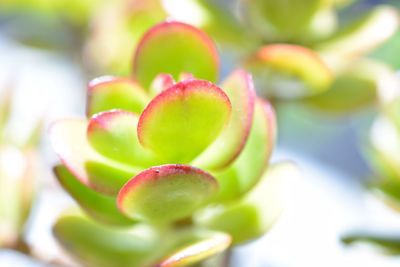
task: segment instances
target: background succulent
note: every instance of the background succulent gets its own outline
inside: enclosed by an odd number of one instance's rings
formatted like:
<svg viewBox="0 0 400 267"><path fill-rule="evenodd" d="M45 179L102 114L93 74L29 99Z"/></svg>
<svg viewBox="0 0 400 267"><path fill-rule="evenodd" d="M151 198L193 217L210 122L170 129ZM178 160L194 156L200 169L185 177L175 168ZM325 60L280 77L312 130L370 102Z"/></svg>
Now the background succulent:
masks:
<svg viewBox="0 0 400 267"><path fill-rule="evenodd" d="M199 262L230 247L253 239L265 233L273 224L281 212L288 179L298 174L296 169L291 163L280 163L267 167L276 136L275 116L271 105L255 95L252 79L246 71L239 69L230 74L219 86L213 84L218 80L219 62L216 47L205 33L187 24L176 22L165 22L151 28L142 38L137 47L133 63L133 78L101 77L90 82L88 88L87 119L66 119L54 123L50 131L53 147L63 163L55 167L55 172L61 184L83 209L88 217L77 214L67 214L61 217L54 227L55 236L70 253L88 266L185 266Z"/></svg>
<svg viewBox="0 0 400 267"><path fill-rule="evenodd" d="M193 11L202 14L203 20L195 21L177 5L167 0L166 5L168 11L174 18L194 24L207 30L221 43L235 50L244 66L252 71L257 87L261 94L280 99L296 99L307 106L332 113L341 113L357 110L376 102L378 88L384 75L391 75L392 69L370 58L368 54L393 36L399 28L399 17L396 9L388 6L377 6L366 12L362 12L350 6L349 11L338 12L354 1L317 0L313 1L266 1L248 0L238 1L239 8L232 8L237 14L221 11L227 8L214 1L202 0L189 1ZM352 16L343 20L345 12L351 12ZM225 38L234 35L235 39Z"/></svg>
<svg viewBox="0 0 400 267"><path fill-rule="evenodd" d="M24 252L28 252L28 248L25 242L25 236L27 223L36 193L38 173L38 163L37 146L39 141L41 125L37 125L23 142L17 141L11 131L8 123L10 119L12 108L12 87L5 89L0 106L0 248L6 248L18 250Z"/></svg>

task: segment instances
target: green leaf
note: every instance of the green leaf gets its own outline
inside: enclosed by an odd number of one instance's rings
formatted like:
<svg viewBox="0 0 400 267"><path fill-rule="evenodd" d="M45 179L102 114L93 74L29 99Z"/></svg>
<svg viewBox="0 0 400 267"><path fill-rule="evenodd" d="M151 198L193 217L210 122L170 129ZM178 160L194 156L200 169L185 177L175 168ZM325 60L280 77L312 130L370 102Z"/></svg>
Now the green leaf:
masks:
<svg viewBox="0 0 400 267"><path fill-rule="evenodd" d="M235 160L242 150L248 138L252 124L255 98L255 94L253 82L251 76L243 70L240 69L235 71L222 83L221 87L230 99L232 106L232 114L230 120L227 125L219 136L200 156L196 158L192 164L201 168L212 169L225 167Z"/></svg>
<svg viewBox="0 0 400 267"><path fill-rule="evenodd" d="M193 233L187 233L187 231L183 234L178 232L178 237L174 236L174 239L184 239L178 241L185 244L174 245L177 246L170 255L166 257L159 263L154 267L176 267L191 266L196 263L198 263L210 257L220 253L227 249L231 243L231 239L229 235L223 233L207 231L196 231Z"/></svg>
<svg viewBox="0 0 400 267"><path fill-rule="evenodd" d="M257 99L255 104L255 108L253 122L249 137L245 146L238 158L227 168L221 171L212 172L220 184L220 190L217 197L217 200L222 201L228 201L236 199L248 191L258 182L265 170L273 148L275 143L276 133L275 115L272 106L267 102Z"/></svg>
<svg viewBox="0 0 400 267"><path fill-rule="evenodd" d="M87 134L89 143L101 154L114 160L135 166L149 167L158 163L155 156L149 151L144 149L139 142L137 135L137 129L138 117L132 113L119 110L110 111L99 113L92 117L89 122Z"/></svg>
<svg viewBox="0 0 400 267"><path fill-rule="evenodd" d="M361 60L355 62L344 68L342 70L337 76L328 90L321 94L313 96L304 100L307 105L326 112L337 113L341 113L352 112L374 104L377 98L377 92L382 86L386 86L393 78L389 77L394 73L388 68L382 64L367 60Z"/></svg>
<svg viewBox="0 0 400 267"><path fill-rule="evenodd" d="M264 94L285 98L292 98L308 96L321 93L327 90L332 81L332 73L321 59L318 54L307 48L295 45L281 44L274 44L265 46L259 49L256 54L249 58L246 64L248 65L255 77L258 87L262 90Z"/></svg>
<svg viewBox="0 0 400 267"><path fill-rule="evenodd" d="M236 202L219 206L211 207L196 216L195 219L198 224L214 230L225 232L232 236L234 245L255 239L264 234L270 229L281 214L288 196L290 187L293 182L293 179L299 177L299 171L292 163L281 163L273 165L266 171L258 185L243 198Z"/></svg>
<svg viewBox="0 0 400 267"><path fill-rule="evenodd" d="M114 161L104 157L95 151L89 143L87 139L87 122L83 119L67 119L55 122L50 129L50 137L53 149L60 158L62 162L74 176L78 178L83 183L98 192L110 195L115 195L124 183L141 171L141 168L136 167Z"/></svg>
<svg viewBox="0 0 400 267"><path fill-rule="evenodd" d="M178 22L165 22L155 26L144 35L137 48L134 59L133 72L135 77L143 86L147 88L155 77L161 73L170 73L177 81L181 72L186 72L192 73L197 78L215 82L218 77L219 61L216 48L212 41L205 33L190 25Z"/></svg>
<svg viewBox="0 0 400 267"><path fill-rule="evenodd" d="M305 0L307 1L291 0L280 1L274 0L253 0L249 1L243 1L244 4L241 11L242 11L247 19L247 24L253 29L264 37L264 39L270 40L271 38L281 40L301 40L305 32L315 16L320 11L329 8L331 4L331 1L321 0Z"/></svg>
<svg viewBox="0 0 400 267"><path fill-rule="evenodd" d="M316 48L319 51L324 54L330 54L347 58L356 58L370 52L393 36L396 32L399 26L399 17L398 12L395 8L388 6L378 6L362 17L344 27L329 39L319 44Z"/></svg>
<svg viewBox="0 0 400 267"><path fill-rule="evenodd" d="M165 160L170 162L179 163L188 163L203 151L210 143L216 139L225 125L229 118L231 108L231 104L227 96L221 89L209 82L200 80L186 80L176 84L168 89L164 91L152 100L140 117L138 125L138 134L140 143L145 147L150 149Z"/></svg>
<svg viewBox="0 0 400 267"><path fill-rule="evenodd" d="M351 245L355 243L368 243L376 246L382 249L387 253L393 255L400 255L400 237L386 234L372 233L353 233L345 236L342 239L343 242L348 245Z"/></svg>
<svg viewBox="0 0 400 267"><path fill-rule="evenodd" d="M132 79L104 76L93 80L89 83L88 92L88 96L87 113L89 117L97 113L114 109L121 109L139 114L141 113L149 101L149 99L144 90Z"/></svg>
<svg viewBox="0 0 400 267"><path fill-rule="evenodd" d="M74 198L87 214L97 221L108 224L125 226L134 224L135 222L124 215L117 209L115 197L106 196L95 191L80 182L68 169L61 165L57 165L54 170L58 180L64 189Z"/></svg>
<svg viewBox="0 0 400 267"><path fill-rule="evenodd" d="M153 167L142 172L125 184L118 195L118 206L120 210L131 218L144 219L150 221L171 221L183 219L189 216L197 209L206 203L217 191L218 185L214 178L209 174L199 169L186 165L160 165L162 166Z"/></svg>
<svg viewBox="0 0 400 267"><path fill-rule="evenodd" d="M59 218L53 228L53 232L56 238L67 251L71 255L89 267L130 267L135 266L139 267L148 266L154 261L154 258L158 258L163 244L159 242L153 229L142 225L139 225L131 229L110 227L93 221L78 215L65 215Z"/></svg>
<svg viewBox="0 0 400 267"><path fill-rule="evenodd" d="M381 199L390 207L396 211L400 211L400 181L398 177L382 177L377 183L373 185L373 192Z"/></svg>

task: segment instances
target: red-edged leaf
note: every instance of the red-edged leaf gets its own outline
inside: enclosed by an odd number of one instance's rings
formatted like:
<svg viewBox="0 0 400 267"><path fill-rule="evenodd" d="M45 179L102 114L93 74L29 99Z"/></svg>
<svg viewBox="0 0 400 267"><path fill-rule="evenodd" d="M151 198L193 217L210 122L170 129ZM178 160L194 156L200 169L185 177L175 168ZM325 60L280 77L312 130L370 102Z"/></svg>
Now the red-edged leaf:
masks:
<svg viewBox="0 0 400 267"><path fill-rule="evenodd" d="M177 81L181 72L187 72L192 73L195 77L215 82L218 78L219 60L216 48L213 42L205 33L194 27L187 24L173 21L161 23L152 28L144 35L137 48L134 59L133 72L136 79L147 88L153 79L160 73L170 73Z"/></svg>
<svg viewBox="0 0 400 267"><path fill-rule="evenodd" d="M106 194L115 195L123 184L133 176L140 172L139 168L116 162L103 156L96 152L88 142L86 133L87 129L87 122L83 119L67 119L54 122L50 129L50 135L52 146L64 165L66 166L71 173L83 183L97 191Z"/></svg>
<svg viewBox="0 0 400 267"><path fill-rule="evenodd" d="M206 203L214 194L217 191L218 185L215 179L209 174L199 169L186 165L160 165L162 166L153 167L142 172L125 184L118 195L118 206L121 211L131 218L145 219L151 221L170 221L182 219L190 215L197 209Z"/></svg>
<svg viewBox="0 0 400 267"><path fill-rule="evenodd" d="M230 121L217 139L193 162L193 165L198 166L201 168L210 168L212 169L224 167L231 163L240 153L245 145L251 128L253 117L255 94L252 78L246 71L239 69L234 72L222 83L221 87L229 97L232 105L232 115Z"/></svg>
<svg viewBox="0 0 400 267"><path fill-rule="evenodd" d="M89 117L97 113L114 109L121 109L139 114L141 113L149 101L149 99L142 87L134 81L130 79L116 77L104 76L95 79L90 82L88 86L88 94L87 113Z"/></svg>
<svg viewBox="0 0 400 267"><path fill-rule="evenodd" d="M61 165L59 165L53 168L58 180L62 186L78 203L86 212L88 214L96 220L108 224L125 226L134 224L135 222L124 215L117 209L116 202L116 198L114 197L104 195L93 190L80 182L68 169Z"/></svg>
<svg viewBox="0 0 400 267"><path fill-rule="evenodd" d="M175 163L188 163L198 155L219 135L229 118L231 107L230 101L224 92L219 88L210 82L199 80L186 80L176 84L163 92L153 99L142 114L139 120L138 129L139 140L144 147L149 148L165 160Z"/></svg>
<svg viewBox="0 0 400 267"><path fill-rule="evenodd" d="M131 165L148 167L157 164L156 157L149 151L144 149L139 142L137 135L137 129L138 117L134 114L129 112L118 110L114 110L106 112L98 113L89 120L87 135L90 143L98 152L105 156L120 162L123 162Z"/></svg>
<svg viewBox="0 0 400 267"><path fill-rule="evenodd" d="M155 79L152 82L150 86L150 90L149 91L150 95L155 96L162 92L163 91L169 88L175 84L175 80L173 78L170 74L166 74L162 73L158 75L157 75Z"/></svg>
<svg viewBox="0 0 400 267"><path fill-rule="evenodd" d="M221 201L227 201L235 199L247 192L258 182L265 170L275 143L276 133L275 113L271 105L267 102L257 98L255 108L253 122L249 137L243 150L237 159L227 168L221 171L212 172L215 176L220 184L220 190L217 199Z"/></svg>

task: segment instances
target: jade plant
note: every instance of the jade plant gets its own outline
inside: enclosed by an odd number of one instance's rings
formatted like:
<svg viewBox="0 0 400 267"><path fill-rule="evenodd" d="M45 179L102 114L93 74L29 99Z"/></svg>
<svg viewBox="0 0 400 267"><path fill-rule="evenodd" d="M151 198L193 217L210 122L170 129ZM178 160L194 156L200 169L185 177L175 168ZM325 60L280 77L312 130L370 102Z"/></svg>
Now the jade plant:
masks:
<svg viewBox="0 0 400 267"><path fill-rule="evenodd" d="M167 11L173 18L191 23L206 30L221 43L235 51L242 65L252 72L257 87L262 95L279 99L294 99L305 105L332 113L351 112L375 103L377 98L377 89L380 85L382 75L388 75L393 71L377 60L367 56L395 34L399 26L398 10L390 6L377 6L359 15L356 9L345 10L354 1L322 0L290 0L286 1L272 0L239 0L235 12L215 1L201 0L178 1L184 3L196 16L183 9L174 1L164 0Z"/></svg>
<svg viewBox="0 0 400 267"><path fill-rule="evenodd" d="M24 253L29 253L29 248L25 242L26 226L36 192L36 181L38 174L38 162L37 147L39 139L40 127L40 123L35 127L23 142L16 139L9 124L12 107L12 92L10 87L2 97L0 104L0 248L5 248L17 250Z"/></svg>
<svg viewBox="0 0 400 267"><path fill-rule="evenodd" d="M273 108L268 102L256 96L251 77L245 70L237 69L217 85L219 62L217 50L210 38L203 31L183 23L171 21L158 24L145 33L136 49L131 77L117 77L107 76L94 79L88 85L87 118L65 119L55 122L50 129L52 144L62 163L54 168L61 185L76 201L84 212L69 211L60 216L53 229L56 238L71 255L85 265L98 267L125 266L185 266L195 264L210 264L223 258L215 256L212 261L205 261L210 257L263 235L278 218L284 204L283 197L288 179L298 172L291 163L279 163L267 166L275 142L276 128Z"/></svg>

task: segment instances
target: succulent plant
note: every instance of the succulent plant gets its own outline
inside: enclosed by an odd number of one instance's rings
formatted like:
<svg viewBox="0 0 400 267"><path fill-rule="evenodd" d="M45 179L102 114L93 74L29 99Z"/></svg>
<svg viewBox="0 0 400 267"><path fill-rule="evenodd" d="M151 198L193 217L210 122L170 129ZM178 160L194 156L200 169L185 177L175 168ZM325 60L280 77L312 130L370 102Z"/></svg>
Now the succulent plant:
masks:
<svg viewBox="0 0 400 267"><path fill-rule="evenodd" d="M29 216L36 191L36 181L38 174L38 157L36 149L39 139L40 125L39 123L24 142L17 142L10 130L8 122L10 118L12 106L12 93L11 89L7 89L0 104L0 248L6 248L18 250L26 253L29 249L25 242L26 224Z"/></svg>
<svg viewBox="0 0 400 267"><path fill-rule="evenodd" d="M250 70L254 76L256 86L262 95L279 99L296 99L307 106L332 113L352 112L376 102L380 76L393 72L390 68L376 60L366 56L395 34L399 26L399 14L396 8L388 6L377 6L359 16L354 16L354 9L350 20L342 21L343 16L339 16L338 10L353 1L317 0L304 1L294 0L283 1L271 0L241 0L236 10L239 16L235 16L234 12L227 12L226 8L214 1L200 0L180 1L191 7L192 14L198 14L202 19L195 20L196 16L191 16L173 1L165 0L167 11L173 18L191 23L206 30L222 43L235 48L241 58L243 66Z"/></svg>
<svg viewBox="0 0 400 267"><path fill-rule="evenodd" d="M279 163L268 167L268 163L275 141L276 130L274 111L269 102L259 99L255 94L251 77L246 71L239 69L230 74L219 86L213 84L218 80L219 62L217 50L210 38L203 32L187 24L172 21L158 24L145 33L138 44L133 62L132 77L99 77L88 84L87 118L66 119L55 122L50 131L53 147L63 163L54 168L61 185L76 201L86 214L67 213L59 218L54 227L54 234L67 251L85 265L102 267L115 266L186 266L200 262L231 247L249 241L262 235L271 227L282 211L282 196L289 178L298 173L292 163Z"/></svg>

